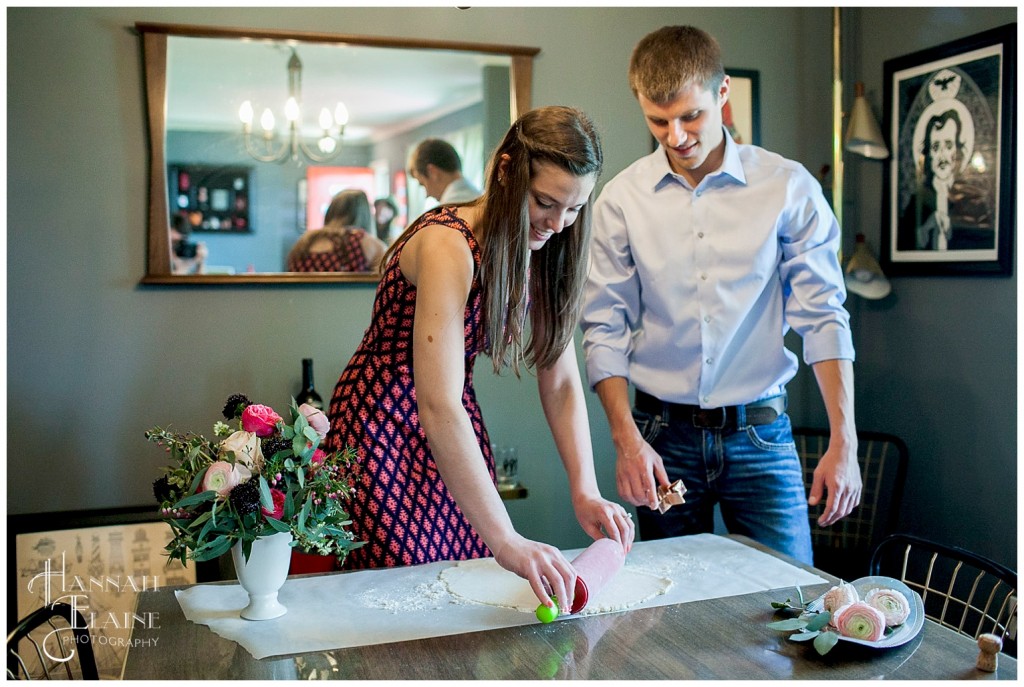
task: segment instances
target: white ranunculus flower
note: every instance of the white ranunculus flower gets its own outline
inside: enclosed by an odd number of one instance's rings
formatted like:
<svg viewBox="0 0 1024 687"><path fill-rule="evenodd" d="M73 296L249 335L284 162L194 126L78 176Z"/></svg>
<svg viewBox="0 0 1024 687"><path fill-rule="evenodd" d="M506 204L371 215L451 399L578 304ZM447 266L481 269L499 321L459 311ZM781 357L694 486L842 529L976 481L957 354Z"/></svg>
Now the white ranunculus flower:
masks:
<svg viewBox="0 0 1024 687"><path fill-rule="evenodd" d="M259 474L262 470L264 459L259 438L255 433L239 430L232 434L220 443L220 452L223 457L228 452L232 452L236 463L246 467L253 473Z"/></svg>

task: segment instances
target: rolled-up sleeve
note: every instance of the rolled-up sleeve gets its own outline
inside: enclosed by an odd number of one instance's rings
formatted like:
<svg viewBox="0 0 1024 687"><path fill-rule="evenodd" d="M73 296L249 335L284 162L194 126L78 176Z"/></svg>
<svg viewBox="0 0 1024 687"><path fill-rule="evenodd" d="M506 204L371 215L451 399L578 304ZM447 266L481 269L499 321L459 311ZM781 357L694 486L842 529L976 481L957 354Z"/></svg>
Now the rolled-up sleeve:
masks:
<svg viewBox="0 0 1024 687"><path fill-rule="evenodd" d="M840 227L815 180L806 171L795 176L789 188L791 200L787 205L791 214L782 237L783 256L780 271L784 289L786 322L803 339L803 360L809 365L826 360L855 358L849 315L844 305L847 293L838 254L841 240Z"/></svg>
<svg viewBox="0 0 1024 687"><path fill-rule="evenodd" d="M588 382L591 388L604 379L616 376L629 378L629 358L631 351L631 332L637 321L640 307L640 285L628 243L623 211L614 198L614 188L606 188L595 204L590 268L585 290L581 324Z"/></svg>

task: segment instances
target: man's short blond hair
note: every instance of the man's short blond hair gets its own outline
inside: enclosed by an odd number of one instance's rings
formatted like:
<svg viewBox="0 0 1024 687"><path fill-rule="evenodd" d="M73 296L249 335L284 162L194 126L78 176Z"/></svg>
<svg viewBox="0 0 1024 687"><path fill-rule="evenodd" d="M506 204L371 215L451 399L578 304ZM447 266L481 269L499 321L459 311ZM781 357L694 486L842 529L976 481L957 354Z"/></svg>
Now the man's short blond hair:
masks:
<svg viewBox="0 0 1024 687"><path fill-rule="evenodd" d="M722 63L720 46L714 37L702 30L691 26L665 26L645 36L634 48L629 65L629 80L631 89L635 96L643 95L647 99L655 103L664 103L672 100L679 91L690 83L697 83L717 94L725 75Z"/></svg>

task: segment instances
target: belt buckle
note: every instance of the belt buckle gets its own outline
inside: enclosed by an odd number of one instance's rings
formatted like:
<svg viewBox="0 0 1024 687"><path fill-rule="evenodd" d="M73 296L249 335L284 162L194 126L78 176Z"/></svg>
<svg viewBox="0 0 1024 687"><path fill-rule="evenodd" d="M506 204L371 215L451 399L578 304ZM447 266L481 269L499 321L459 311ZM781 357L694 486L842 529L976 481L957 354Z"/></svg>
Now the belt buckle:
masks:
<svg viewBox="0 0 1024 687"><path fill-rule="evenodd" d="M692 423L694 427L704 429L725 429L727 422L727 409L724 407L709 409L695 408L692 415ZM717 424L712 424L712 413L717 413L720 418Z"/></svg>

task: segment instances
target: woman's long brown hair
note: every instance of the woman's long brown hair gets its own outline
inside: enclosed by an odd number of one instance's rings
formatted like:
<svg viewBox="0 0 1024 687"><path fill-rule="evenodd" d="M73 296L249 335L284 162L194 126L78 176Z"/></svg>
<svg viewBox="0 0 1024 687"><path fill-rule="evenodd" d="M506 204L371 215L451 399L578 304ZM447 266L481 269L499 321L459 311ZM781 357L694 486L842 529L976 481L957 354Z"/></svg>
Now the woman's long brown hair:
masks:
<svg viewBox="0 0 1024 687"><path fill-rule="evenodd" d="M476 232L482 253L479 277L483 296L483 324L486 334L486 351L491 357L496 373L508 367L519 377L521 364L541 368L551 366L571 342L579 317L587 267L593 192L572 225L551 237L539 251L529 251L529 191L534 162L549 162L577 177L599 176L604 161L599 138L592 121L580 110L559 105L530 110L514 123L491 157L484 196L473 203L482 206L482 220ZM383 257L383 265L406 237L404 232ZM528 308L530 317L530 334L527 340L525 329Z"/></svg>

